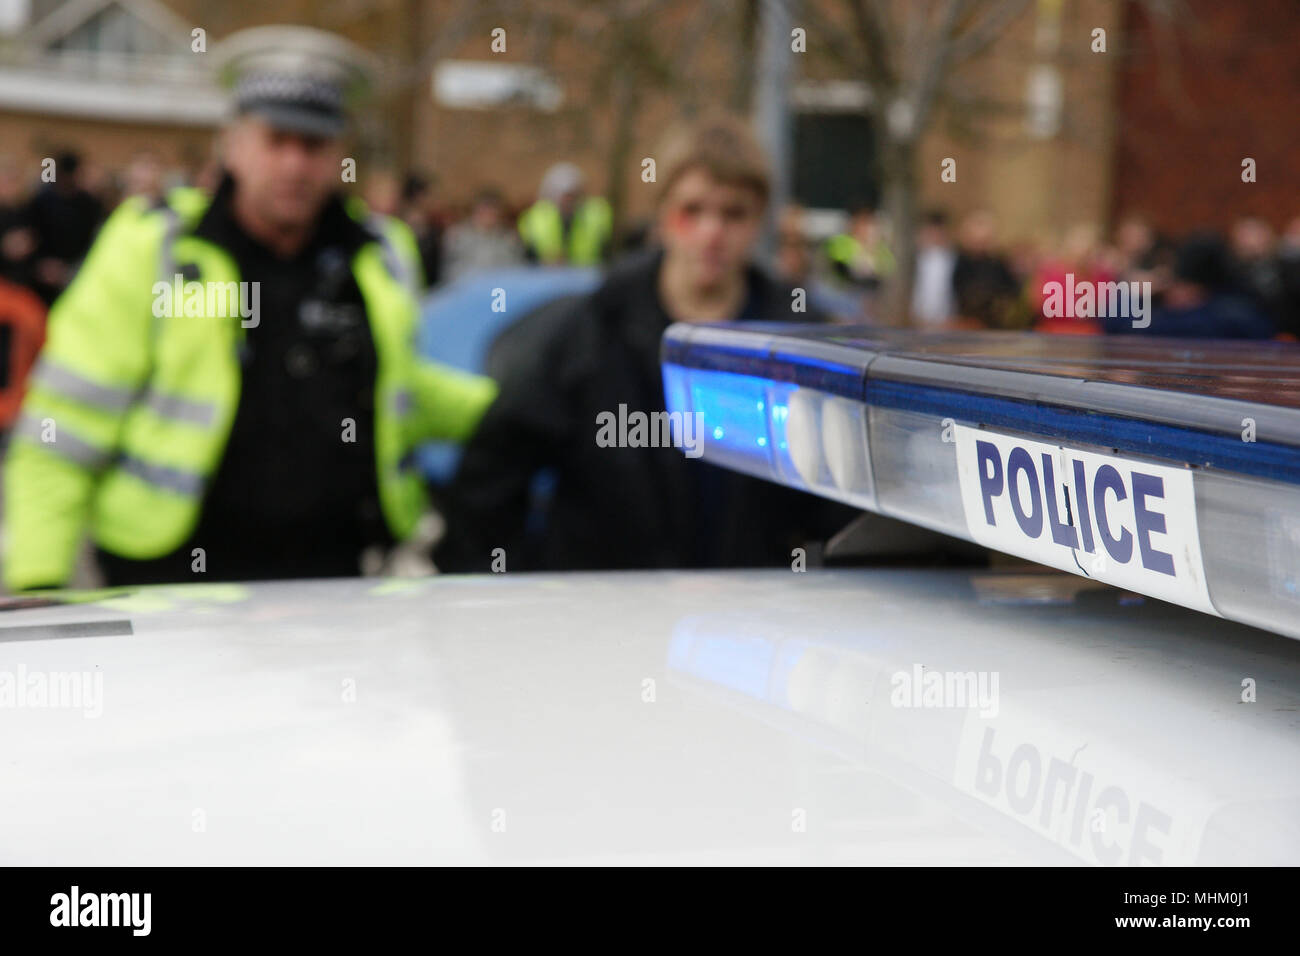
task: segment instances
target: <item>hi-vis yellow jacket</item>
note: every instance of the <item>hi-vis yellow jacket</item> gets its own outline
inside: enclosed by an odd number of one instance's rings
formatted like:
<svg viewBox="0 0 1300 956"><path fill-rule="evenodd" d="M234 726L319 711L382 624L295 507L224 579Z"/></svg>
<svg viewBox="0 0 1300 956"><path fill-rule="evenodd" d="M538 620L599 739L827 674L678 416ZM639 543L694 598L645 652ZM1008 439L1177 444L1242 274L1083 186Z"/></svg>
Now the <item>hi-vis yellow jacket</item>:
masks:
<svg viewBox="0 0 1300 956"><path fill-rule="evenodd" d="M601 197L587 197L581 203L574 214L566 244L563 220L558 206L550 200L539 200L521 214L517 228L523 241L543 263L565 262L574 266L588 266L600 264L611 235L612 223L612 211L607 201Z"/></svg>
<svg viewBox="0 0 1300 956"><path fill-rule="evenodd" d="M131 199L110 216L78 275L51 311L47 337L15 428L4 472L4 584L11 589L61 585L70 575L85 531L105 550L134 560L160 557L182 545L198 523L205 484L216 472L232 427L242 384L237 348L244 331L238 294L187 296L183 307L157 309L159 282L169 282L178 262L197 267L202 287L236 290L241 276L227 251L190 234L209 203L205 194L189 189L175 191L162 209ZM377 355L374 436L380 502L389 529L399 540L410 533L425 506L422 481L406 464L411 447L430 438L465 440L497 393L492 381L419 359L412 346L418 309L413 291L413 239L400 223L376 219L378 238L358 249L350 265L364 300Z"/></svg>

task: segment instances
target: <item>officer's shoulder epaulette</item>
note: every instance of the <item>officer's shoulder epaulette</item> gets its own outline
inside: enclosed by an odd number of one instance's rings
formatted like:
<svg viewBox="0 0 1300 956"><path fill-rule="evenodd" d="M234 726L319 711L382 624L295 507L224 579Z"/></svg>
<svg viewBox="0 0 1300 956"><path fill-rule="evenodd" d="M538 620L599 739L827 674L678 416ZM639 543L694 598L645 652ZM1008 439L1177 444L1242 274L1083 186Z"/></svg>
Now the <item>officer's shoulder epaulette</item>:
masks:
<svg viewBox="0 0 1300 956"><path fill-rule="evenodd" d="M169 191L166 197L165 205L161 208L180 218L183 224L188 227L196 225L206 211L211 202L211 195L199 187L178 187Z"/></svg>
<svg viewBox="0 0 1300 956"><path fill-rule="evenodd" d="M111 236L114 244L133 241L131 237L144 241L146 237L156 232L148 224L150 217L161 215L159 211L152 206L147 198L140 196L131 196L120 202L110 213L100 229L100 236Z"/></svg>
<svg viewBox="0 0 1300 956"><path fill-rule="evenodd" d="M345 195L342 200L344 208L350 217L357 221L364 221L370 215L368 206L364 199L356 195Z"/></svg>

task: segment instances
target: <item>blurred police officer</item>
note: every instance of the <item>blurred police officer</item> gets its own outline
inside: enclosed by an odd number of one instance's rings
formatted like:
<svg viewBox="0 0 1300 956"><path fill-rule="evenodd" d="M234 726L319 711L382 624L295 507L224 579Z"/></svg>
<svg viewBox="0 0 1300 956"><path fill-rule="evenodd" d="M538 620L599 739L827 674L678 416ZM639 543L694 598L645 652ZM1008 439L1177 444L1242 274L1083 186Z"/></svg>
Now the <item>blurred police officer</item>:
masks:
<svg viewBox="0 0 1300 956"><path fill-rule="evenodd" d="M24 405L6 467L4 577L9 588L61 585L69 578L84 531L92 533L108 583L356 575L362 551L409 535L424 507L422 483L409 464L412 445L427 438L465 439L496 393L490 381L424 362L412 352L418 267L409 230L340 196L346 110L365 91L370 67L363 54L333 35L302 28L266 26L231 36L218 53L237 111L223 138L224 175L214 195L177 189L161 205L130 199L109 218L78 276L52 309L48 340Z"/></svg>
<svg viewBox="0 0 1300 956"><path fill-rule="evenodd" d="M611 236L612 212L608 202L602 197L587 195L585 179L580 169L572 163L562 162L551 166L544 176L540 187L538 200L519 217L518 229L529 259L544 264L567 264L575 266L590 266L601 263L607 254Z"/></svg>

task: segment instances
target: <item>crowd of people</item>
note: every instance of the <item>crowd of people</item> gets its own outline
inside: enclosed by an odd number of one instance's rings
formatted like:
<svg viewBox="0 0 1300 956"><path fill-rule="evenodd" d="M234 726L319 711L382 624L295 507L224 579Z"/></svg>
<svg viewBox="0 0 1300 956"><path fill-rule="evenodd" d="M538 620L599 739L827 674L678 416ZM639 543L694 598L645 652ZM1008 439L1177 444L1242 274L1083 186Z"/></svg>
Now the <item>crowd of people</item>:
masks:
<svg viewBox="0 0 1300 956"><path fill-rule="evenodd" d="M117 202L112 182L98 166L85 163L76 152L65 152L42 166L43 178L27 174L12 157L0 156L0 278L35 292L48 306L65 287L91 244L108 211Z"/></svg>
<svg viewBox="0 0 1300 956"><path fill-rule="evenodd" d="M1295 338L1300 335L1300 216L1292 220L1281 236L1264 220L1246 216L1233 223L1226 236L1208 229L1175 237L1160 233L1143 215L1123 216L1110 238L1086 224L1067 228L1057 242L1000 242L994 214L981 210L970 213L954 229L946 212L932 209L919 222L911 312L912 325L919 328L1026 330L1068 334L1130 333L1207 338ZM782 217L777 267L787 281L855 291L861 296L858 318L880 318L880 291L896 269L887 224L870 207L854 210L845 231L821 243L810 241L801 225L803 212L795 207ZM1094 305L1091 315L1049 306L1049 289L1097 288L1113 283L1135 284L1144 297L1149 290L1150 321L1133 322L1132 309L1109 312Z"/></svg>
<svg viewBox="0 0 1300 956"><path fill-rule="evenodd" d="M515 215L502 191L494 186L481 187L461 209L440 204L428 177L410 173L403 181L388 171L368 177L361 194L372 211L402 219L417 237L426 286L434 287L471 273L528 264L594 266L608 260L612 250L612 215L606 199L588 194L584 175L576 165L563 161L552 166L543 177L535 203Z"/></svg>
<svg viewBox="0 0 1300 956"><path fill-rule="evenodd" d="M1300 216L1280 234L1259 217L1240 217L1225 234L1208 230L1170 237L1141 215L1125 215L1108 238L1088 224L1065 228L1058 241L1001 241L993 213L977 209L954 224L944 210L927 211L917 227L917 251L909 323L921 329L993 329L1085 334L1132 332L1199 337L1260 338L1300 336ZM372 211L404 220L417 239L424 288L435 287L474 272L536 264L599 265L654 242L652 222L634 222L616 235L608 202L590 193L582 172L573 163L559 162L545 172L534 203L516 210L499 187L483 186L466 201L447 203L430 176L376 171L363 178L360 193ZM214 189L216 170L167 168L157 153L143 149L118 171L110 171L70 151L54 158L52 181L25 174L12 157L0 155L0 279L33 292L48 306L67 284L109 212L124 198L138 195L160 204L171 187L192 184ZM897 271L888 220L868 205L846 212L844 230L828 237L812 235L804 209L791 205L779 216L773 272L792 284L811 287L814 301L839 320L898 323L885 313L881 291ZM1044 307L1045 289L1069 276L1072 284L1148 283L1156 320L1136 330L1126 315L1056 315Z"/></svg>
<svg viewBox="0 0 1300 956"><path fill-rule="evenodd" d="M531 264L599 265L610 257L612 226L609 204L601 197L588 195L584 176L575 164L557 162L544 176L536 202L516 214L500 189L487 185L462 204L445 204L435 191L433 178L414 172L401 177L385 169L363 176L360 194L371 211L403 220L417 238L425 288L433 287L475 271ZM35 292L48 305L64 290L109 213L124 199L137 196L159 205L173 188L191 185L214 191L221 171L217 165L192 170L167 166L154 150L141 150L118 170L90 162L74 151L64 151L39 168L26 168L10 156L0 155L0 279Z"/></svg>

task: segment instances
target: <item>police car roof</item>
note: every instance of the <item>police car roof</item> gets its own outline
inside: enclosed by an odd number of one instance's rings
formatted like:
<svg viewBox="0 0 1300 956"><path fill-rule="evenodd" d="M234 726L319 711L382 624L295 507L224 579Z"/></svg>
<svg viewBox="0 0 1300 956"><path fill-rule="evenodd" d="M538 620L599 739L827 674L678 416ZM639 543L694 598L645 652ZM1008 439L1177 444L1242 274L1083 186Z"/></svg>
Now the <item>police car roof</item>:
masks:
<svg viewBox="0 0 1300 956"><path fill-rule="evenodd" d="M0 793L5 863L68 865L563 862L768 863L1300 863L1295 807L1300 784L1300 643L1156 602L1125 603L1077 578L938 571L791 571L483 576L143 589L85 604L0 614L0 701L4 701L6 782ZM84 672L91 694L68 698Z"/></svg>

